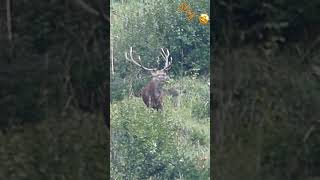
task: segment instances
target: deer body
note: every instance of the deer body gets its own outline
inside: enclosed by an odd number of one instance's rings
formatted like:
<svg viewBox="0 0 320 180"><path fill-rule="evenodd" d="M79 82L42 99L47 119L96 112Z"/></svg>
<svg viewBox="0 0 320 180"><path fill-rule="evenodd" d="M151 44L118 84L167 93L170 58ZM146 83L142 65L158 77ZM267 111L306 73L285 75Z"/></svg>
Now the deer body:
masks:
<svg viewBox="0 0 320 180"><path fill-rule="evenodd" d="M162 50L162 54L161 54L165 61L165 66L164 68L160 70L147 68L143 66L135 60L134 61L132 48L131 46L130 51L130 59L127 54L127 52L125 55L127 60L131 61L132 62L136 65L150 72L152 76L152 80L143 88L141 94L143 101L147 107L149 107L158 110L162 110L163 108L163 97L166 93L163 90L163 86L165 82L169 79L169 75L168 77L167 72L171 67L172 62L172 58L171 56L171 61L169 61L169 56L170 54L168 49L164 50L165 49L160 49ZM140 56L138 58L141 62Z"/></svg>
<svg viewBox="0 0 320 180"><path fill-rule="evenodd" d="M142 93L142 98L147 107L150 107L158 110L162 110L162 103L163 95L162 86L161 86L159 81L153 79L143 88Z"/></svg>

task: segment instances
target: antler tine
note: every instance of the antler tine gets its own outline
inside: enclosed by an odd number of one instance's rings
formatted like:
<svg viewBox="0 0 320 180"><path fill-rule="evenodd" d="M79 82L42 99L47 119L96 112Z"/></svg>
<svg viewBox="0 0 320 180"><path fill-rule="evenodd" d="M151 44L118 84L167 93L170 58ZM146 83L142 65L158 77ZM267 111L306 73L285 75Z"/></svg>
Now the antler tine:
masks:
<svg viewBox="0 0 320 180"><path fill-rule="evenodd" d="M170 67L172 63L172 57L170 57L170 63L169 60L170 52L169 51L166 47L165 50L166 48L166 53L162 47L161 49L162 53L161 54L165 61L165 67L161 70L165 70L169 68L170 68Z"/></svg>
<svg viewBox="0 0 320 180"><path fill-rule="evenodd" d="M130 52L129 56L130 54L130 58L129 60L127 52L125 52L125 56L127 60L132 62L136 65L144 69L149 71L153 71L155 69L152 69L145 67L136 61L134 60L133 55L133 51L131 46L130 48ZM141 59L139 55L138 56L139 61L141 61Z"/></svg>
<svg viewBox="0 0 320 180"><path fill-rule="evenodd" d="M165 60L169 57L169 53L170 54L168 49L166 49L167 53L165 52L163 48L161 48L162 53L161 54L162 56Z"/></svg>

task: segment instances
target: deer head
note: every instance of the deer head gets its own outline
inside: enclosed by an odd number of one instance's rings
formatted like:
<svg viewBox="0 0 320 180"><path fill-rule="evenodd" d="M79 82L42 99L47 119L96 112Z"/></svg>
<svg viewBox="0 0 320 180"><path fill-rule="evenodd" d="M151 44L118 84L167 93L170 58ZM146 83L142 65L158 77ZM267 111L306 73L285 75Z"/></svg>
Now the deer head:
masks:
<svg viewBox="0 0 320 180"><path fill-rule="evenodd" d="M165 49L161 48L161 55L165 63L164 67L160 70L156 68L150 68L146 67L141 64L141 59L139 55L137 60L134 60L132 47L130 47L130 52L125 54L126 59L134 64L151 73L152 78L150 82L142 89L141 95L143 100L147 107L150 107L158 110L162 110L163 104L162 106L163 100L164 92L162 88L163 85L169 78L168 74L167 76L168 71L171 67L172 63L172 58L168 49ZM170 61L169 62L169 57L170 57Z"/></svg>

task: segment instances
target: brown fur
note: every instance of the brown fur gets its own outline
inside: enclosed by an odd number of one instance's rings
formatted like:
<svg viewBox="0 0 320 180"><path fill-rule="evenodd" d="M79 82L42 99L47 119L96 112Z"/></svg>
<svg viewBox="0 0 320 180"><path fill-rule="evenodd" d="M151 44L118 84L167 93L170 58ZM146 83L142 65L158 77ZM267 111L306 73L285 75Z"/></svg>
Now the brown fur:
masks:
<svg viewBox="0 0 320 180"><path fill-rule="evenodd" d="M160 80L156 79L152 79L143 89L141 94L142 96L142 98L147 107L150 107L157 110L162 110L163 106L162 104L164 93L162 89L162 83Z"/></svg>

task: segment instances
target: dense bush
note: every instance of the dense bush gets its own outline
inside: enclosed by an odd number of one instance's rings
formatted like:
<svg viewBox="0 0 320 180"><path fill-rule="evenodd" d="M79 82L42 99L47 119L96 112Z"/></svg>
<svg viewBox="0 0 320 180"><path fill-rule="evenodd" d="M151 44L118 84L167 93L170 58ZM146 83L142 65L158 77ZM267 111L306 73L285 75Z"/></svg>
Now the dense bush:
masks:
<svg viewBox="0 0 320 180"><path fill-rule="evenodd" d="M95 179L105 179L107 174L106 167L107 154L104 152L108 142L106 138L107 133L101 116L97 116L79 111L72 111L66 116L54 115L40 122L36 125L28 124L23 127L15 127L5 134L0 131L0 142L1 146L0 155L0 179L17 180L31 179L35 180L46 179L76 179L80 180Z"/></svg>
<svg viewBox="0 0 320 180"><path fill-rule="evenodd" d="M178 8L181 2L177 1L167 0L163 1L159 0L153 0L146 3L143 1L130 1L125 3L115 2L111 1L111 48L113 48L113 57L115 61L115 71L123 76L131 76L136 68L130 63L125 60L124 52L129 51L130 45L140 55L144 65L151 67L158 67L156 60L160 55L160 48L165 47L169 49L173 58L174 64L171 71L175 74L183 74L192 69L199 69L200 74L205 74L209 73L208 61L209 59L209 26L204 26L199 23L197 18L200 13L209 13L209 7L207 2L198 1L190 2L189 5L196 14L194 21L188 21L185 15L178 10ZM164 64L160 63L161 67Z"/></svg>
<svg viewBox="0 0 320 180"><path fill-rule="evenodd" d="M176 86L180 86L178 82L189 85L193 83L197 88L189 88L189 94L181 94L181 104L178 108L174 108L169 98L165 98L165 105L163 113L145 107L141 98L131 97L126 97L121 101L113 102L111 106L111 169L111 174L113 179L121 178L138 179L147 179L151 177L159 179L169 179L186 178L207 179L209 174L209 125L208 116L206 116L206 120L201 122L197 116L193 116L192 109L196 100L191 94L195 94L195 89L206 89L207 93L202 98L208 97L209 93L208 89L203 81L196 79L186 78L176 82ZM204 88L198 87L203 85Z"/></svg>
<svg viewBox="0 0 320 180"><path fill-rule="evenodd" d="M303 58L295 51L288 49L268 59L250 48L246 49L235 50L224 56L218 64L220 66L216 74L215 81L218 87L215 96L219 104L214 111L214 125L219 124L222 130L214 131L214 137L222 141L213 148L216 154L216 159L212 162L216 164L215 175L219 173L218 179L248 179L279 180L283 179L302 180L315 176L319 176L319 164L320 156L315 154L319 149L314 147L319 145L319 131L312 128L317 129L320 112L316 110L320 103L318 94L320 93L318 79L313 73L312 67L318 62L319 50L316 56L312 56L307 60L311 63L306 65L302 62Z"/></svg>

